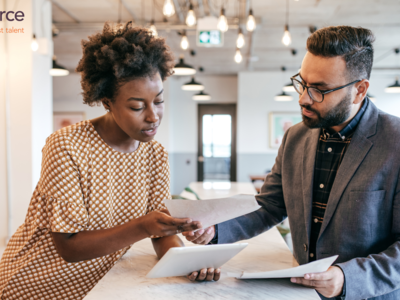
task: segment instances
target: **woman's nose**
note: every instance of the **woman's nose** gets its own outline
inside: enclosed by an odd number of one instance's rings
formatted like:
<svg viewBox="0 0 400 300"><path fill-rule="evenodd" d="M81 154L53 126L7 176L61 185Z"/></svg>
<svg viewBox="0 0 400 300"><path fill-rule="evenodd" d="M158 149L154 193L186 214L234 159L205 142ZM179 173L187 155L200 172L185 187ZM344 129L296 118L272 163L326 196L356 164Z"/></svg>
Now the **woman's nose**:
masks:
<svg viewBox="0 0 400 300"><path fill-rule="evenodd" d="M157 110L155 108L151 107L150 107L147 112L146 119L147 122L151 123L155 123L159 121L159 117L157 113Z"/></svg>

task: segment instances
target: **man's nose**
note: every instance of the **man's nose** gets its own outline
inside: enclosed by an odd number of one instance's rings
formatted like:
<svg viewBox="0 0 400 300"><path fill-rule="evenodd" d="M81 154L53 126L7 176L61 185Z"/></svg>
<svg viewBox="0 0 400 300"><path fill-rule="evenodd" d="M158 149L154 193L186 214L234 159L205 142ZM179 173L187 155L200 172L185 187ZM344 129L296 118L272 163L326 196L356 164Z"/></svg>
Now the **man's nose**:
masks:
<svg viewBox="0 0 400 300"><path fill-rule="evenodd" d="M299 93L299 102L300 106L307 105L311 105L313 104L313 100L310 97L307 92L307 90L305 90L301 96Z"/></svg>

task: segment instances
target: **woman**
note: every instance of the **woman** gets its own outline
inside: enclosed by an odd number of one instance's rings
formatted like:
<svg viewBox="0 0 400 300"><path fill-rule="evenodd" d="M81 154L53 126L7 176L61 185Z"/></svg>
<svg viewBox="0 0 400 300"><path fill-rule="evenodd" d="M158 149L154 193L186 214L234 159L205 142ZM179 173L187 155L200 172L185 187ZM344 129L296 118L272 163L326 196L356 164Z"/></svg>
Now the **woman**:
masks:
<svg viewBox="0 0 400 300"><path fill-rule="evenodd" d="M43 154L41 178L33 194L24 224L20 226L9 242L0 263L0 299L82 299L134 243L147 237L152 237L152 242L158 257L162 257L170 247L184 246L176 233L200 228L201 224L190 220L173 218L166 213L162 200L170 198L169 185L169 172L167 152L159 143L153 140L162 119L164 107L162 82L172 73L173 57L164 39L154 37L147 29L133 28L130 22L117 30L106 23L102 32L89 37L88 41L83 42L83 56L77 68L82 77L83 101L89 105L102 104L108 112L104 116L67 127L54 133L47 139ZM190 280L219 280L219 270L203 270L190 274Z"/></svg>

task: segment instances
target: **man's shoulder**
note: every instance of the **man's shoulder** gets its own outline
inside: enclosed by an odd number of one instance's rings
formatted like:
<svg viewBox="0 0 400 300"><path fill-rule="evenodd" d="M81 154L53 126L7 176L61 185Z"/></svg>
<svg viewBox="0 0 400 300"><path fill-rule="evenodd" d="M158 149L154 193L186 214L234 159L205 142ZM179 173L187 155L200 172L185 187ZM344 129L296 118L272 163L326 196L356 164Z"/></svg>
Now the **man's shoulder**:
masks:
<svg viewBox="0 0 400 300"><path fill-rule="evenodd" d="M378 109L378 132L376 133L386 132L391 134L400 135L400 118L398 117L382 111Z"/></svg>

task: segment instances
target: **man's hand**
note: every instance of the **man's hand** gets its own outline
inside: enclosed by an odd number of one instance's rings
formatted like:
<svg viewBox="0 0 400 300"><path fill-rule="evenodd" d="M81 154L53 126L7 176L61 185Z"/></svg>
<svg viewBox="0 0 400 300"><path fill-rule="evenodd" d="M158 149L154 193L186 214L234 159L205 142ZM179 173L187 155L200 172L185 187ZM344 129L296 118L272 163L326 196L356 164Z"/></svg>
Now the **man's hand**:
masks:
<svg viewBox="0 0 400 300"><path fill-rule="evenodd" d="M305 274L303 279L302 277L298 278L291 278L291 282L314 288L318 292L324 296L328 298L335 297L339 296L342 292L344 283L344 275L340 267L332 266L325 272L310 274Z"/></svg>
<svg viewBox="0 0 400 300"><path fill-rule="evenodd" d="M189 280L194 281L213 281L211 280L218 281L220 278L220 268L218 268L214 270L214 268L209 268L207 269L203 269L198 272L194 272L187 276Z"/></svg>
<svg viewBox="0 0 400 300"><path fill-rule="evenodd" d="M191 231L181 233L186 237L187 240L192 242L196 244L200 244L203 245L207 244L214 238L215 234L215 227L214 225L205 229L201 229L195 232Z"/></svg>

